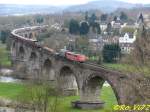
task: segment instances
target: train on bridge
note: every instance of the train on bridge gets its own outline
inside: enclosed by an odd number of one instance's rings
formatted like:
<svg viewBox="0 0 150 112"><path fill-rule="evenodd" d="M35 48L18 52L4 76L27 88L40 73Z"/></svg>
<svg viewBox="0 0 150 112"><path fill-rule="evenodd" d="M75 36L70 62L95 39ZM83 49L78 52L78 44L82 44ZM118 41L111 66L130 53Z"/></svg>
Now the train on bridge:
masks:
<svg viewBox="0 0 150 112"><path fill-rule="evenodd" d="M77 53L69 51L69 50L64 49L60 49L60 51L59 52L55 52L53 49L46 47L44 47L45 49L53 53L58 56L60 56L69 60L79 62L86 62L88 59L88 57L82 54Z"/></svg>
<svg viewBox="0 0 150 112"><path fill-rule="evenodd" d="M13 30L10 37L11 39L11 56L13 57L12 61L16 67L16 71L19 71L18 77L22 77L24 78L37 80L38 79L45 81L56 81L58 89L62 89L61 90L63 94L70 94L70 90L74 87L73 82L76 81L77 86L80 93L80 101L71 102L73 106L78 108L89 109L102 108L104 104L99 98L99 95L105 81L109 83L114 91L119 105L126 104L130 105L139 104L145 104L149 102L149 94L144 94L149 92L149 87L140 87L136 85L146 84L147 81L145 76L143 79L140 74L135 74L121 73L120 71L116 71L112 69L105 68L105 66L99 65L91 62L85 55L72 52L68 51L69 50L61 49L58 53L52 49L48 47L43 45L35 39L29 37L33 32L38 33L42 32L41 31L40 27L35 27L24 28L20 29ZM59 58L64 57L64 59L57 60L57 54ZM20 76L20 70L22 74L23 72L23 76ZM73 63L76 62L83 62L81 63ZM140 92L144 90L144 93ZM67 60L71 60L72 62L68 61ZM21 63L18 62L21 61Z"/></svg>
<svg viewBox="0 0 150 112"><path fill-rule="evenodd" d="M52 49L46 46L43 47L43 48L48 51L55 54L65 58L72 61L80 62L84 62L88 60L88 57L82 54L77 53L73 52L63 49L59 50L61 51L56 53L55 50ZM29 27L17 29L13 31L12 30L12 34L16 37L18 37L23 41L28 41L30 43L35 43L38 47L42 47L43 46L39 43L41 42L39 42L35 39L29 38L24 38L24 36L19 35L21 29L21 31L28 31L36 29L40 30L42 28L48 27L46 25L42 27L41 26Z"/></svg>
<svg viewBox="0 0 150 112"><path fill-rule="evenodd" d="M88 60L88 57L82 54L80 54L73 52L63 49L61 49L58 55L62 56L68 59L69 60L80 62L84 62Z"/></svg>

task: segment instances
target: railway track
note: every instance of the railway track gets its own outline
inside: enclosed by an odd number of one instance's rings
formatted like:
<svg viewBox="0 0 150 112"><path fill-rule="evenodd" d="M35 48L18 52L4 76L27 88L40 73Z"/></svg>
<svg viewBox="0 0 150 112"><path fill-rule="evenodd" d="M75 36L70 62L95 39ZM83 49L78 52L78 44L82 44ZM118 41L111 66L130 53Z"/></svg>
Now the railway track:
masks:
<svg viewBox="0 0 150 112"><path fill-rule="evenodd" d="M107 70L111 70L111 71L115 69L111 67L107 67L103 65L99 65L95 63L89 62L84 62L83 64L90 66L92 66L96 68L99 68ZM122 71L116 70L114 71L120 72Z"/></svg>

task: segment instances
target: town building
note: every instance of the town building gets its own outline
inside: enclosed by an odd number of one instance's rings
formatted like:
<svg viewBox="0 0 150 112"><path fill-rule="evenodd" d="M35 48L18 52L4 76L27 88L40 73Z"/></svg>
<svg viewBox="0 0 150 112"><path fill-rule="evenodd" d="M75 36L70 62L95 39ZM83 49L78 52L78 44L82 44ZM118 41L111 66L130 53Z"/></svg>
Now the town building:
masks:
<svg viewBox="0 0 150 112"><path fill-rule="evenodd" d="M107 28L107 23L100 23L100 27L102 31L105 31Z"/></svg>
<svg viewBox="0 0 150 112"><path fill-rule="evenodd" d="M119 44L121 48L122 53L130 53L132 49L133 51L134 48L134 43L133 45L134 41L135 43L136 37L134 34L130 33L125 33L124 36L119 38Z"/></svg>

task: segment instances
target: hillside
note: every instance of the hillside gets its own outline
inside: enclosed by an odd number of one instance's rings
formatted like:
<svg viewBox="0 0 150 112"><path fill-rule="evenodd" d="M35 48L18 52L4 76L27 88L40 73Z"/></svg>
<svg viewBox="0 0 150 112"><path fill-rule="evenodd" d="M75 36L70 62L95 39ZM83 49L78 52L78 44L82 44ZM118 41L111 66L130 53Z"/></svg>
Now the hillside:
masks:
<svg viewBox="0 0 150 112"><path fill-rule="evenodd" d="M112 12L118 8L121 8L119 7L123 8L127 8L127 9L131 8L136 7L136 4L132 4L128 3L115 0L98 0L96 1L90 2L86 4L82 5L80 5L72 6L68 8L65 10L74 11L85 11L91 9L97 9L101 10L105 12Z"/></svg>
<svg viewBox="0 0 150 112"><path fill-rule="evenodd" d="M0 4L0 15L15 15L28 14L43 13L55 13L60 11L63 10L63 7L58 7L60 8L48 5L22 5L8 4Z"/></svg>
<svg viewBox="0 0 150 112"><path fill-rule="evenodd" d="M58 6L44 5L20 5L4 4L0 4L0 15L16 15L31 14L35 14L40 13L45 14L53 13L70 12L84 11L91 10L101 10L103 12L112 12L118 9L119 8L129 9L136 8L141 8L150 7L150 4L142 5L144 4L133 4L116 0L98 0L90 2L89 2L85 4L81 5L62 6Z"/></svg>

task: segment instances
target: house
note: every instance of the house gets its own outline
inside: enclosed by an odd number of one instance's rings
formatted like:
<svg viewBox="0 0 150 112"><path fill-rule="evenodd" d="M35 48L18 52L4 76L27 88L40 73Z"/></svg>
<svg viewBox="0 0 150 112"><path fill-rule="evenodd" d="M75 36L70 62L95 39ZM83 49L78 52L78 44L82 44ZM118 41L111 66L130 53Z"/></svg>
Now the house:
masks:
<svg viewBox="0 0 150 112"><path fill-rule="evenodd" d="M105 31L107 28L107 23L100 23L100 27L102 31Z"/></svg>
<svg viewBox="0 0 150 112"><path fill-rule="evenodd" d="M134 29L138 27L136 27L137 25L138 24L132 21L129 21L127 22L122 25L121 24L121 28L125 28L126 27L130 28L134 28Z"/></svg>
<svg viewBox="0 0 150 112"><path fill-rule="evenodd" d="M56 24L51 25L51 28L58 30L62 31L60 30L62 30L62 26L58 23L54 23Z"/></svg>
<svg viewBox="0 0 150 112"><path fill-rule="evenodd" d="M107 37L103 37L102 39L104 44L115 44L119 43L119 37L118 36L114 36L110 37L108 35Z"/></svg>
<svg viewBox="0 0 150 112"><path fill-rule="evenodd" d="M113 26L114 29L120 29L121 27L121 23L114 23Z"/></svg>
<svg viewBox="0 0 150 112"><path fill-rule="evenodd" d="M113 21L111 22L112 28L116 29L120 29L121 27L121 23L119 22Z"/></svg>
<svg viewBox="0 0 150 112"><path fill-rule="evenodd" d="M134 43L133 45L134 41L135 43L136 37L134 34L130 33L125 33L124 36L119 38L119 44L121 48L122 53L130 53L132 49L133 51L134 48Z"/></svg>

